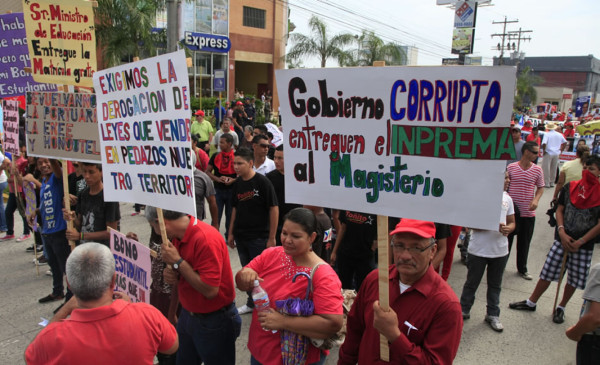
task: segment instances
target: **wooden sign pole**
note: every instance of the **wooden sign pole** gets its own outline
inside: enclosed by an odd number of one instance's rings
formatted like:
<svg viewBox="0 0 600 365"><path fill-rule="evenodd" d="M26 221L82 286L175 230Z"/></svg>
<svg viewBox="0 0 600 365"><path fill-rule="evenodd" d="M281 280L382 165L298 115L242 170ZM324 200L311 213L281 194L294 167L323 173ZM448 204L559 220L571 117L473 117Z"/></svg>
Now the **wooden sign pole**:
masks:
<svg viewBox="0 0 600 365"><path fill-rule="evenodd" d="M388 265L390 261L389 249L388 226L388 217L379 215L377 217L378 268L379 304L384 311L389 311L389 276ZM380 359L389 363L389 347L387 338L380 333ZM374 67L385 67L385 61L375 61L373 64Z"/></svg>

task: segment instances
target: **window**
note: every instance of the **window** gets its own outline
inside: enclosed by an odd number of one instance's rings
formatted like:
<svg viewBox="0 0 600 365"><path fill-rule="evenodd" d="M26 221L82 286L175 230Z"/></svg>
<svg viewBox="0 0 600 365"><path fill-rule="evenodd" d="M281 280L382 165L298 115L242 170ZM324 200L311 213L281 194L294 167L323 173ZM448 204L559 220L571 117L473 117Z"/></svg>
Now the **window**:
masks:
<svg viewBox="0 0 600 365"><path fill-rule="evenodd" d="M244 6L243 9L243 26L258 28L265 29L266 25L265 18L266 20L266 10L260 9Z"/></svg>

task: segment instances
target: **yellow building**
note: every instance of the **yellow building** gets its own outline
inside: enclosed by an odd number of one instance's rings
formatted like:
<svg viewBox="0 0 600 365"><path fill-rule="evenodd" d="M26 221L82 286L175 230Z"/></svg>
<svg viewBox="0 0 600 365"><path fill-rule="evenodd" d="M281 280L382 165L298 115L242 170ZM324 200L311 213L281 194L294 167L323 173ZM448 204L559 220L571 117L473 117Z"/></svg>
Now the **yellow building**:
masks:
<svg viewBox="0 0 600 365"><path fill-rule="evenodd" d="M229 36L231 40L231 48L229 52L229 85L228 99L232 99L237 88L245 94L253 94L258 97L269 89L273 96L273 110L276 111L279 104L275 84L275 70L284 68L286 63L284 59L288 28L288 11L287 2L279 0L230 0L229 19Z"/></svg>

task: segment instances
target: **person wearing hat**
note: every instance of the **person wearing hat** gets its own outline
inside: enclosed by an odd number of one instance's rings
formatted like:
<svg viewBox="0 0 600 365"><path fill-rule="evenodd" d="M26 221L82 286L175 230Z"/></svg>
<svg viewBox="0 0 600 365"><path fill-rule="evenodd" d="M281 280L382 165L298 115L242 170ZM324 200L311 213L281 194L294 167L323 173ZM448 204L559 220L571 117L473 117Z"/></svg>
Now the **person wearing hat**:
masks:
<svg viewBox="0 0 600 365"><path fill-rule="evenodd" d="M557 124L553 122L547 122L545 126L546 128L546 132L543 137L541 147L543 152L542 163L542 167L544 175L545 185L546 188L554 187L554 184L556 179L559 156L566 146L567 142L564 136L556 131L557 127Z"/></svg>
<svg viewBox="0 0 600 365"><path fill-rule="evenodd" d="M391 250L395 264L389 267L389 310L384 310L378 303L378 270L374 270L365 278L347 319L347 335L344 343L340 348L338 364L372 364L381 362L380 355L380 335L385 336L389 343L389 362L396 364L408 362L418 364L432 363L451 364L456 356L462 332L463 323L460 303L453 290L434 270L431 263L437 249L434 223L404 218L400 222L391 233Z"/></svg>
<svg viewBox="0 0 600 365"><path fill-rule="evenodd" d="M212 126L210 122L204 119L205 114L203 110L198 110L193 114L197 117L192 123L190 127L190 132L192 136L196 134L198 138L197 147L206 151L210 151L210 146L209 142L212 141L213 133Z"/></svg>
<svg viewBox="0 0 600 365"><path fill-rule="evenodd" d="M528 120L524 122L524 126L522 128L522 132L527 132L531 133L533 129L533 123L530 121Z"/></svg>
<svg viewBox="0 0 600 365"><path fill-rule="evenodd" d="M519 161L521 158L522 154L521 149L525 142L521 137L521 126L518 124L512 124L511 127L511 134L512 140L514 144L515 150L515 159L511 160L510 160L506 163L508 164Z"/></svg>

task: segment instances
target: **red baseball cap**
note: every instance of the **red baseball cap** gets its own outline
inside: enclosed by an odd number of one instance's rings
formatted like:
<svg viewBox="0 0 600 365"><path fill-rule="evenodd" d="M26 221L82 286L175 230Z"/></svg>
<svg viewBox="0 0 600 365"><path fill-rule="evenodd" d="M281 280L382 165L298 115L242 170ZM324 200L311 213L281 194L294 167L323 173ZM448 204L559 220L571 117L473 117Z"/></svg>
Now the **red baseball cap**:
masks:
<svg viewBox="0 0 600 365"><path fill-rule="evenodd" d="M236 105L240 106L238 105L242 105L244 104L240 101L238 101L237 100Z"/></svg>
<svg viewBox="0 0 600 365"><path fill-rule="evenodd" d="M205 115L205 113L201 110L199 110L195 112L194 115L199 116L200 116L204 117Z"/></svg>
<svg viewBox="0 0 600 365"><path fill-rule="evenodd" d="M400 222L396 226L394 230L390 234L390 236L399 233L412 233L424 238L430 238L435 237L436 229L435 225L433 222L402 218Z"/></svg>

